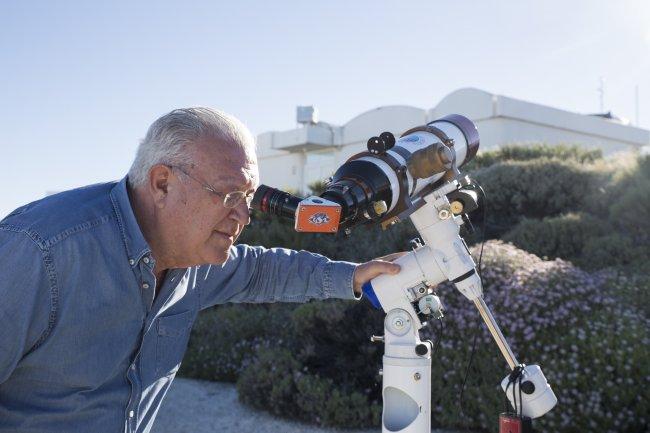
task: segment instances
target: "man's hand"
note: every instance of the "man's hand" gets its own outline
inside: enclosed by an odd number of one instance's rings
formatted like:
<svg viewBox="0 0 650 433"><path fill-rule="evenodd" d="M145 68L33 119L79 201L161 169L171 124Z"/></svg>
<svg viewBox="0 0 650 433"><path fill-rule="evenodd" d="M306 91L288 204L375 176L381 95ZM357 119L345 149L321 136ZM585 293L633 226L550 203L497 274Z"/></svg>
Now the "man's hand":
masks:
<svg viewBox="0 0 650 433"><path fill-rule="evenodd" d="M407 253L405 252L398 252L374 259L370 261L361 264L356 267L353 278L353 289L356 295L360 296L362 291L362 286L368 281L382 274L389 274L393 275L399 273L400 269L400 266L390 262Z"/></svg>

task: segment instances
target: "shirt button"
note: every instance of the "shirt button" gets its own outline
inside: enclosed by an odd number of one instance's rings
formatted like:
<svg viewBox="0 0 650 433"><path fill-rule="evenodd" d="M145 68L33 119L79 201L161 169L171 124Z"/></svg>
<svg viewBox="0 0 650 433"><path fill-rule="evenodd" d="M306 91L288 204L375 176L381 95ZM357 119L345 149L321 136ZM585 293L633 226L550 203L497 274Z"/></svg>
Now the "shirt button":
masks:
<svg viewBox="0 0 650 433"><path fill-rule="evenodd" d="M135 264L135 260L133 259L129 259L129 263L130 265L134 265Z"/></svg>
<svg viewBox="0 0 650 433"><path fill-rule="evenodd" d="M136 369L136 365L134 364L132 365L131 366L131 370L135 370Z"/></svg>
<svg viewBox="0 0 650 433"><path fill-rule="evenodd" d="M148 257L144 257L143 260L145 264L148 264L149 262L150 261Z"/></svg>
<svg viewBox="0 0 650 433"><path fill-rule="evenodd" d="M148 283L143 283L142 286L142 288L147 289L150 287Z"/></svg>
<svg viewBox="0 0 650 433"><path fill-rule="evenodd" d="M130 411L129 412L129 418L133 418L134 416L134 411L132 410Z"/></svg>

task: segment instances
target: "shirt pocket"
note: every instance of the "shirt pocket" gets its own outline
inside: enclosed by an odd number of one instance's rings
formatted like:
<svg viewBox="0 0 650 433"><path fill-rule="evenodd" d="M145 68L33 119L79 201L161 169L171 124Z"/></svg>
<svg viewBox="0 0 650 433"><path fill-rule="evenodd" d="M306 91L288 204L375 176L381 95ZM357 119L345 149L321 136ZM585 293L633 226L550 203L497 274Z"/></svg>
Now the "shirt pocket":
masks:
<svg viewBox="0 0 650 433"><path fill-rule="evenodd" d="M157 319L156 362L156 371L157 375L168 375L176 373L179 367L187 347L192 323L193 311L187 311L169 316L162 316Z"/></svg>

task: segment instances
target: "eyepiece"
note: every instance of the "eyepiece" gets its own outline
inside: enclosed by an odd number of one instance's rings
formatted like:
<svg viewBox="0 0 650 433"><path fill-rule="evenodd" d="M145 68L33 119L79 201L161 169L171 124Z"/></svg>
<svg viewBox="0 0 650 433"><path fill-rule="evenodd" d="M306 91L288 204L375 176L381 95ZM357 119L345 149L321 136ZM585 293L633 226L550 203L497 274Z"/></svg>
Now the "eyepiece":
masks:
<svg viewBox="0 0 650 433"><path fill-rule="evenodd" d="M293 220L295 219L295 213L299 203L302 199L284 191L264 185L260 185L256 191L251 204L252 208L268 214L284 217Z"/></svg>

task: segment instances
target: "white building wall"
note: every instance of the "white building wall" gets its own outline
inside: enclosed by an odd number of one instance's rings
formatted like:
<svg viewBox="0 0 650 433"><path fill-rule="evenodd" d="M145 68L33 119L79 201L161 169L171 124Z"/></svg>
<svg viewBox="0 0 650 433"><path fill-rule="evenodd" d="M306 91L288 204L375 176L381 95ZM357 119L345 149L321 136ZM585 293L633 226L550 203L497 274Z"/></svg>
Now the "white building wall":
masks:
<svg viewBox="0 0 650 433"><path fill-rule="evenodd" d="M303 153L288 153L286 154L263 158L259 157L260 182L264 184L283 189L300 190L298 186L302 183L303 171L305 170L304 157Z"/></svg>
<svg viewBox="0 0 650 433"><path fill-rule="evenodd" d="M304 152L290 152L282 150L277 150L273 148L274 132L268 132L259 135L257 138L257 153L259 162L260 182L272 186L283 189L289 189L298 190L297 186L301 184L302 178L304 174L304 162L305 156Z"/></svg>

